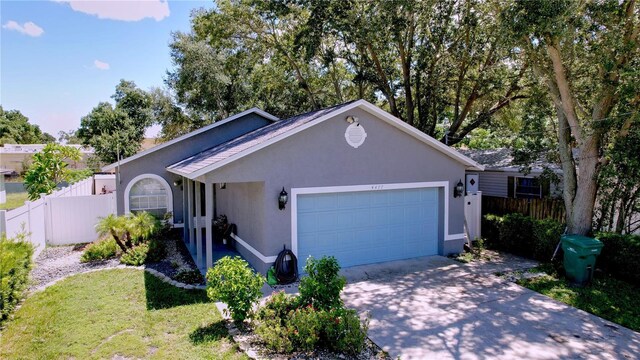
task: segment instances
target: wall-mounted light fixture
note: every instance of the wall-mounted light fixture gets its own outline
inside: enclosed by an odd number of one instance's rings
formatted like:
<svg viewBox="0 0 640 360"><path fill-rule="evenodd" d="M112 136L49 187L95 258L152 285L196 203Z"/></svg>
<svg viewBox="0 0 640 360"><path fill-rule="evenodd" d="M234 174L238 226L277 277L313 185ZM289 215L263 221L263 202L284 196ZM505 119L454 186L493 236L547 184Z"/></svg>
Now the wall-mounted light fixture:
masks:
<svg viewBox="0 0 640 360"><path fill-rule="evenodd" d="M460 179L459 181L455 187L454 190L454 198L460 197L463 196L464 190L464 185Z"/></svg>
<svg viewBox="0 0 640 360"><path fill-rule="evenodd" d="M284 210L286 205L288 201L288 194L283 187L278 197L278 201L279 207L280 210Z"/></svg>
<svg viewBox="0 0 640 360"><path fill-rule="evenodd" d="M183 188L183 182L181 178L177 179L173 182L174 187L180 187L181 191Z"/></svg>

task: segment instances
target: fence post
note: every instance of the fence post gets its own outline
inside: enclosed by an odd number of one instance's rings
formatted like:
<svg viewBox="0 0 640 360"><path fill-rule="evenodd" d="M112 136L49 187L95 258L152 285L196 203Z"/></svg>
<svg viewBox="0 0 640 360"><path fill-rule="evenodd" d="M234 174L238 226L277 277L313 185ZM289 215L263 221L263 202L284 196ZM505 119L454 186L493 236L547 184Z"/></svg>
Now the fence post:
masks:
<svg viewBox="0 0 640 360"><path fill-rule="evenodd" d="M52 234L52 215L51 202L52 195L44 195L43 198L44 214L45 236L45 244L49 244L51 242Z"/></svg>
<svg viewBox="0 0 640 360"><path fill-rule="evenodd" d="M8 211L4 210L0 210L0 236L3 234L7 235L6 234L6 212Z"/></svg>
<svg viewBox="0 0 640 360"><path fill-rule="evenodd" d="M26 202L25 200L25 205L27 205L27 229L26 229L30 239L31 229L31 207L32 202L28 200Z"/></svg>

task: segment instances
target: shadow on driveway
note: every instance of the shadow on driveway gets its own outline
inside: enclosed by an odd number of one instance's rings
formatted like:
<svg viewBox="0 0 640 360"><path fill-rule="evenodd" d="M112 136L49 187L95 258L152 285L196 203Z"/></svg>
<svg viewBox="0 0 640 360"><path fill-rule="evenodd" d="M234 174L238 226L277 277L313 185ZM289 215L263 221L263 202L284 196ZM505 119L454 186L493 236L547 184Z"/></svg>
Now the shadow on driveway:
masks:
<svg viewBox="0 0 640 360"><path fill-rule="evenodd" d="M346 305L371 316L369 337L394 358L399 356L403 359L633 359L640 357L640 334L585 312L566 305L473 267L462 265L444 257L435 256L402 261L344 269L343 274L349 279L343 295Z"/></svg>

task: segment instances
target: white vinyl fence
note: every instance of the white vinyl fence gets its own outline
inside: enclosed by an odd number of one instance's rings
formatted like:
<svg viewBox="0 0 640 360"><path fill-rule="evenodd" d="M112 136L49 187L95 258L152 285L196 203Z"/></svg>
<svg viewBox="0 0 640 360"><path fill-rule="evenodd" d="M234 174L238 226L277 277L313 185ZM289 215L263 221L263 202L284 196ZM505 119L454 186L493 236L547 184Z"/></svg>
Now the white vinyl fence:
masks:
<svg viewBox="0 0 640 360"><path fill-rule="evenodd" d="M35 257L47 245L61 245L94 241L97 237L95 226L100 217L116 213L116 200L115 193L100 195L93 195L94 182L93 178L88 178L52 193L35 201L28 201L21 207L8 211L0 210L0 233L5 233L10 238L22 232L29 234L29 238L36 248Z"/></svg>
<svg viewBox="0 0 640 360"><path fill-rule="evenodd" d="M465 198L465 205L464 209L465 219L465 224L467 229L467 233L471 241L481 238L481 228L482 206L482 192L478 190L478 192L466 195Z"/></svg>

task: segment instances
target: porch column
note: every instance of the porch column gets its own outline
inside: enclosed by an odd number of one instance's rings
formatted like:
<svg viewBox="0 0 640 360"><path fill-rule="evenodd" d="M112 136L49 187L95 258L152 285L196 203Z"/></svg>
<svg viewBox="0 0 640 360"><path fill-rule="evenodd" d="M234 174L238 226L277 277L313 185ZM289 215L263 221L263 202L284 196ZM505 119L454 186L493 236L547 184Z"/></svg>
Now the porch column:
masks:
<svg viewBox="0 0 640 360"><path fill-rule="evenodd" d="M197 266L200 267L202 263L203 259L202 248L202 231L201 216L202 212L201 205L201 183L195 180L195 216L196 240L196 258Z"/></svg>
<svg viewBox="0 0 640 360"><path fill-rule="evenodd" d="M186 180L187 192L187 205L188 209L186 213L186 216L188 220L188 230L189 250L192 255L195 248L194 220L193 205L193 181L189 179Z"/></svg>
<svg viewBox="0 0 640 360"><path fill-rule="evenodd" d="M189 181L186 177L182 177L183 197L183 238L184 242L188 244L190 241L190 227L189 225L191 221L189 221L189 204L190 204L188 196L189 196L188 192L189 186Z"/></svg>
<svg viewBox="0 0 640 360"><path fill-rule="evenodd" d="M207 268L213 267L213 256L212 252L213 242L212 230L213 228L212 224L213 214L213 191L212 186L214 185L210 182L205 182L205 204L206 208L205 210L206 216L205 220L206 236L206 264Z"/></svg>

